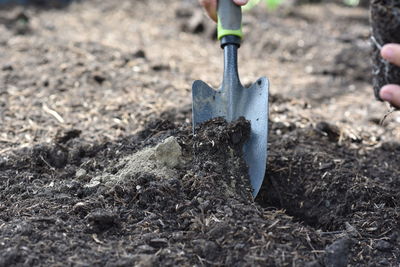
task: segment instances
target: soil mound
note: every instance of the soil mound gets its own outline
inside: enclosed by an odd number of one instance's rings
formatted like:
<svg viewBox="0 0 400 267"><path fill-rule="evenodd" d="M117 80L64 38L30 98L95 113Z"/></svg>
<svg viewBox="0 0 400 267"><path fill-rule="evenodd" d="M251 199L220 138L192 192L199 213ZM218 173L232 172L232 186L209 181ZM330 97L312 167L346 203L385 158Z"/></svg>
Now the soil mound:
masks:
<svg viewBox="0 0 400 267"><path fill-rule="evenodd" d="M85 145L77 139L67 141L64 145L42 146L27 150L20 158L9 159L3 162L1 168L1 179L9 181L1 186L1 214L3 237L8 239L8 249L1 252L2 259L1 266L17 265L26 263L47 265L62 261L74 264L88 264L101 260L102 264L114 266L133 265L221 265L238 266L260 264L280 265L292 260L300 264L317 260L316 254L311 252L311 248L322 249L325 244L316 233L295 222L283 212L272 210L264 210L252 200L246 165L241 156L242 146L249 136L249 124L244 118L230 124L219 118L202 125L193 137L190 126L176 126L171 123L163 123L170 126L156 133L150 128L129 139L152 144L126 154L121 151L117 154L107 153L118 144ZM295 256L292 247L286 244L297 243ZM125 138L120 144L129 141Z"/></svg>

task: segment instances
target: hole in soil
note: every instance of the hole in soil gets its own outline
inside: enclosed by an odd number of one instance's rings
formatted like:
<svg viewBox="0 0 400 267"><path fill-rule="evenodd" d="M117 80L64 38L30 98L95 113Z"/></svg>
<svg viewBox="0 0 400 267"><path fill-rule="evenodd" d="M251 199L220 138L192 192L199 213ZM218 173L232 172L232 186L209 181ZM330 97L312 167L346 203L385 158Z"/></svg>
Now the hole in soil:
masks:
<svg viewBox="0 0 400 267"><path fill-rule="evenodd" d="M320 229L324 231L344 231L347 222L358 224L358 216L368 214L378 220L387 220L389 214L399 205L397 200L398 190L396 190L397 180L393 174L397 172L398 164L391 155L398 152L389 152L379 148L361 156L356 151L344 146L338 146L336 142L329 138L315 134L312 129L304 130L295 129L288 134L287 138L280 138L272 133L269 141L275 145L270 151L267 174L264 183L256 200L262 207L282 209L296 220L314 228ZM387 162L389 167L385 169L374 162ZM271 128L278 127L274 123Z"/></svg>
<svg viewBox="0 0 400 267"><path fill-rule="evenodd" d="M311 128L305 131L299 129L283 127L277 124L272 124L270 137L269 141L275 144L273 148L270 148L270 152L267 171L264 183L256 200L263 208L271 208L282 209L296 221L315 228L326 230L341 228L343 224L335 222L335 217L339 211L345 214L344 208L340 207L340 201L336 201L337 198L345 199L346 192L339 182L337 186L330 184L336 179L341 179L341 170L337 170L331 159L332 152L327 138L323 139L315 135L312 141L309 136ZM282 138L274 134L274 128L278 128L288 134L287 138ZM309 146L308 143L299 145L298 142L311 142L322 144L314 144ZM317 149L319 154L316 154Z"/></svg>
<svg viewBox="0 0 400 267"><path fill-rule="evenodd" d="M288 194L284 192L281 192L275 180L277 178L270 175L268 175L261 190L259 195L255 201L264 208L274 208L284 210L286 214L293 217L294 221L303 223L314 228L323 228L319 221L317 216L315 215L308 214L306 209L299 206L303 205L295 195Z"/></svg>

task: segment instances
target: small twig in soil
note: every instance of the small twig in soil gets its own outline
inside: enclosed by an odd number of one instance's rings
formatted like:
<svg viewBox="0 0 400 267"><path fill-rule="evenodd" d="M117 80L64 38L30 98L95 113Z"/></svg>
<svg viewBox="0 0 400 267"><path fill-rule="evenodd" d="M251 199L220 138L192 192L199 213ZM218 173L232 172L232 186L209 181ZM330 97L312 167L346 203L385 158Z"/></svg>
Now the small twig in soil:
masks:
<svg viewBox="0 0 400 267"><path fill-rule="evenodd" d="M396 111L396 108L392 106L390 106L389 109L380 121L379 124L380 126L384 126L383 125L385 121L390 115Z"/></svg>
<svg viewBox="0 0 400 267"><path fill-rule="evenodd" d="M50 109L47 105L43 104L43 111L44 111L52 116L59 122L63 124L64 124L65 121L64 120L55 110Z"/></svg>
<svg viewBox="0 0 400 267"><path fill-rule="evenodd" d="M315 249L311 243L311 238L310 238L308 233L306 233L306 240L312 250L315 251Z"/></svg>
<svg viewBox="0 0 400 267"><path fill-rule="evenodd" d="M44 156L40 156L40 158L50 169L54 171L55 169L42 157Z"/></svg>
<svg viewBox="0 0 400 267"><path fill-rule="evenodd" d="M382 50L383 46L379 44L379 43L374 36L371 36L370 38L373 44L380 50Z"/></svg>
<svg viewBox="0 0 400 267"><path fill-rule="evenodd" d="M331 232L321 232L319 233L321 237L322 236L333 235L338 235L343 233L343 231L333 231Z"/></svg>
<svg viewBox="0 0 400 267"><path fill-rule="evenodd" d="M93 234L92 237L95 242L99 244L104 245L104 244L105 243L100 240L98 238L96 234Z"/></svg>

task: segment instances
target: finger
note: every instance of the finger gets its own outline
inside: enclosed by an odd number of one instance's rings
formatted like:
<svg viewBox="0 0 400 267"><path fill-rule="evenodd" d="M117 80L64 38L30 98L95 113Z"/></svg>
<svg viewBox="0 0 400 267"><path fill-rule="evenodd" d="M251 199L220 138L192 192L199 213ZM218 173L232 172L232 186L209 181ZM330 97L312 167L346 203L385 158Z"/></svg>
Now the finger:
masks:
<svg viewBox="0 0 400 267"><path fill-rule="evenodd" d="M215 21L217 21L217 0L200 0L201 5L204 7L211 19L212 19ZM248 3L249 0L233 0L234 3L240 6L242 6Z"/></svg>
<svg viewBox="0 0 400 267"><path fill-rule="evenodd" d="M398 85L393 85L389 84L391 85L385 85L380 91L380 97L381 99L390 103L395 107L400 108L400 86Z"/></svg>
<svg viewBox="0 0 400 267"><path fill-rule="evenodd" d="M382 48L381 53L382 57L392 63L396 65L400 66L400 44L387 44Z"/></svg>
<svg viewBox="0 0 400 267"><path fill-rule="evenodd" d="M248 2L248 0L234 0L234 3L240 6L246 5Z"/></svg>
<svg viewBox="0 0 400 267"><path fill-rule="evenodd" d="M200 4L204 7L207 12L207 13L212 20L217 21L217 0L200 0Z"/></svg>

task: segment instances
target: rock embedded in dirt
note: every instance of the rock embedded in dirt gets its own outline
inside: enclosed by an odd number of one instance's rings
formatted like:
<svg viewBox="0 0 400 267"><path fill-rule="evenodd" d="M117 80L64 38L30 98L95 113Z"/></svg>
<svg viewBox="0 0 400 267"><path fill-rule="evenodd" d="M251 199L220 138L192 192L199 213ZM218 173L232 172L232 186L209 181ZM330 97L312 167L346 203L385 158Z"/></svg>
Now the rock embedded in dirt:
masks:
<svg viewBox="0 0 400 267"><path fill-rule="evenodd" d="M86 218L90 226L92 231L96 232L96 233L105 231L113 227L114 227L118 226L119 222L118 221L118 216L114 213L108 211L100 210L89 214Z"/></svg>
<svg viewBox="0 0 400 267"><path fill-rule="evenodd" d="M106 77L104 76L105 75L99 72L97 72L93 74L93 78L97 83L101 85L106 79Z"/></svg>
<svg viewBox="0 0 400 267"><path fill-rule="evenodd" d="M143 58L143 59L147 58L146 56L146 52L144 50L140 49L138 50L137 51L133 53L133 57L136 58Z"/></svg>
<svg viewBox="0 0 400 267"><path fill-rule="evenodd" d="M156 64L152 66L152 70L156 71L157 72L170 70L170 66L168 64L164 64L161 63L157 64Z"/></svg>
<svg viewBox="0 0 400 267"><path fill-rule="evenodd" d="M75 138L79 137L82 132L81 130L75 129L70 129L65 131L57 133L57 135L55 139L55 142L58 144L64 144L70 140Z"/></svg>
<svg viewBox="0 0 400 267"><path fill-rule="evenodd" d="M390 252L392 249L392 244L389 242L384 240L381 240L377 241L377 242L375 246L377 250L384 252Z"/></svg>
<svg viewBox="0 0 400 267"><path fill-rule="evenodd" d="M157 161L166 166L171 168L175 168L179 166L181 164L182 160L182 149L175 137L169 137L161 143L155 147L155 151L154 155L156 160Z"/></svg>
<svg viewBox="0 0 400 267"><path fill-rule="evenodd" d="M324 262L326 267L344 267L348 266L348 259L350 252L350 250L352 243L351 239L345 238L336 241L330 245L326 247L325 252L326 252Z"/></svg>
<svg viewBox="0 0 400 267"><path fill-rule="evenodd" d="M372 37L371 35L373 50L373 83L375 95L377 99L380 99L379 92L382 87L387 84L400 84L400 67L390 63L383 59L380 54L380 51L383 46L388 43L400 43L400 2L397 0L372 0L370 8L372 29Z"/></svg>
<svg viewBox="0 0 400 267"><path fill-rule="evenodd" d="M77 179L82 180L84 180L86 178L87 172L85 169L79 169L77 170L75 175Z"/></svg>
<svg viewBox="0 0 400 267"><path fill-rule="evenodd" d="M336 142L339 140L341 133L341 131L339 127L330 123L322 121L322 122L317 123L316 128L317 131L328 137L330 141Z"/></svg>

